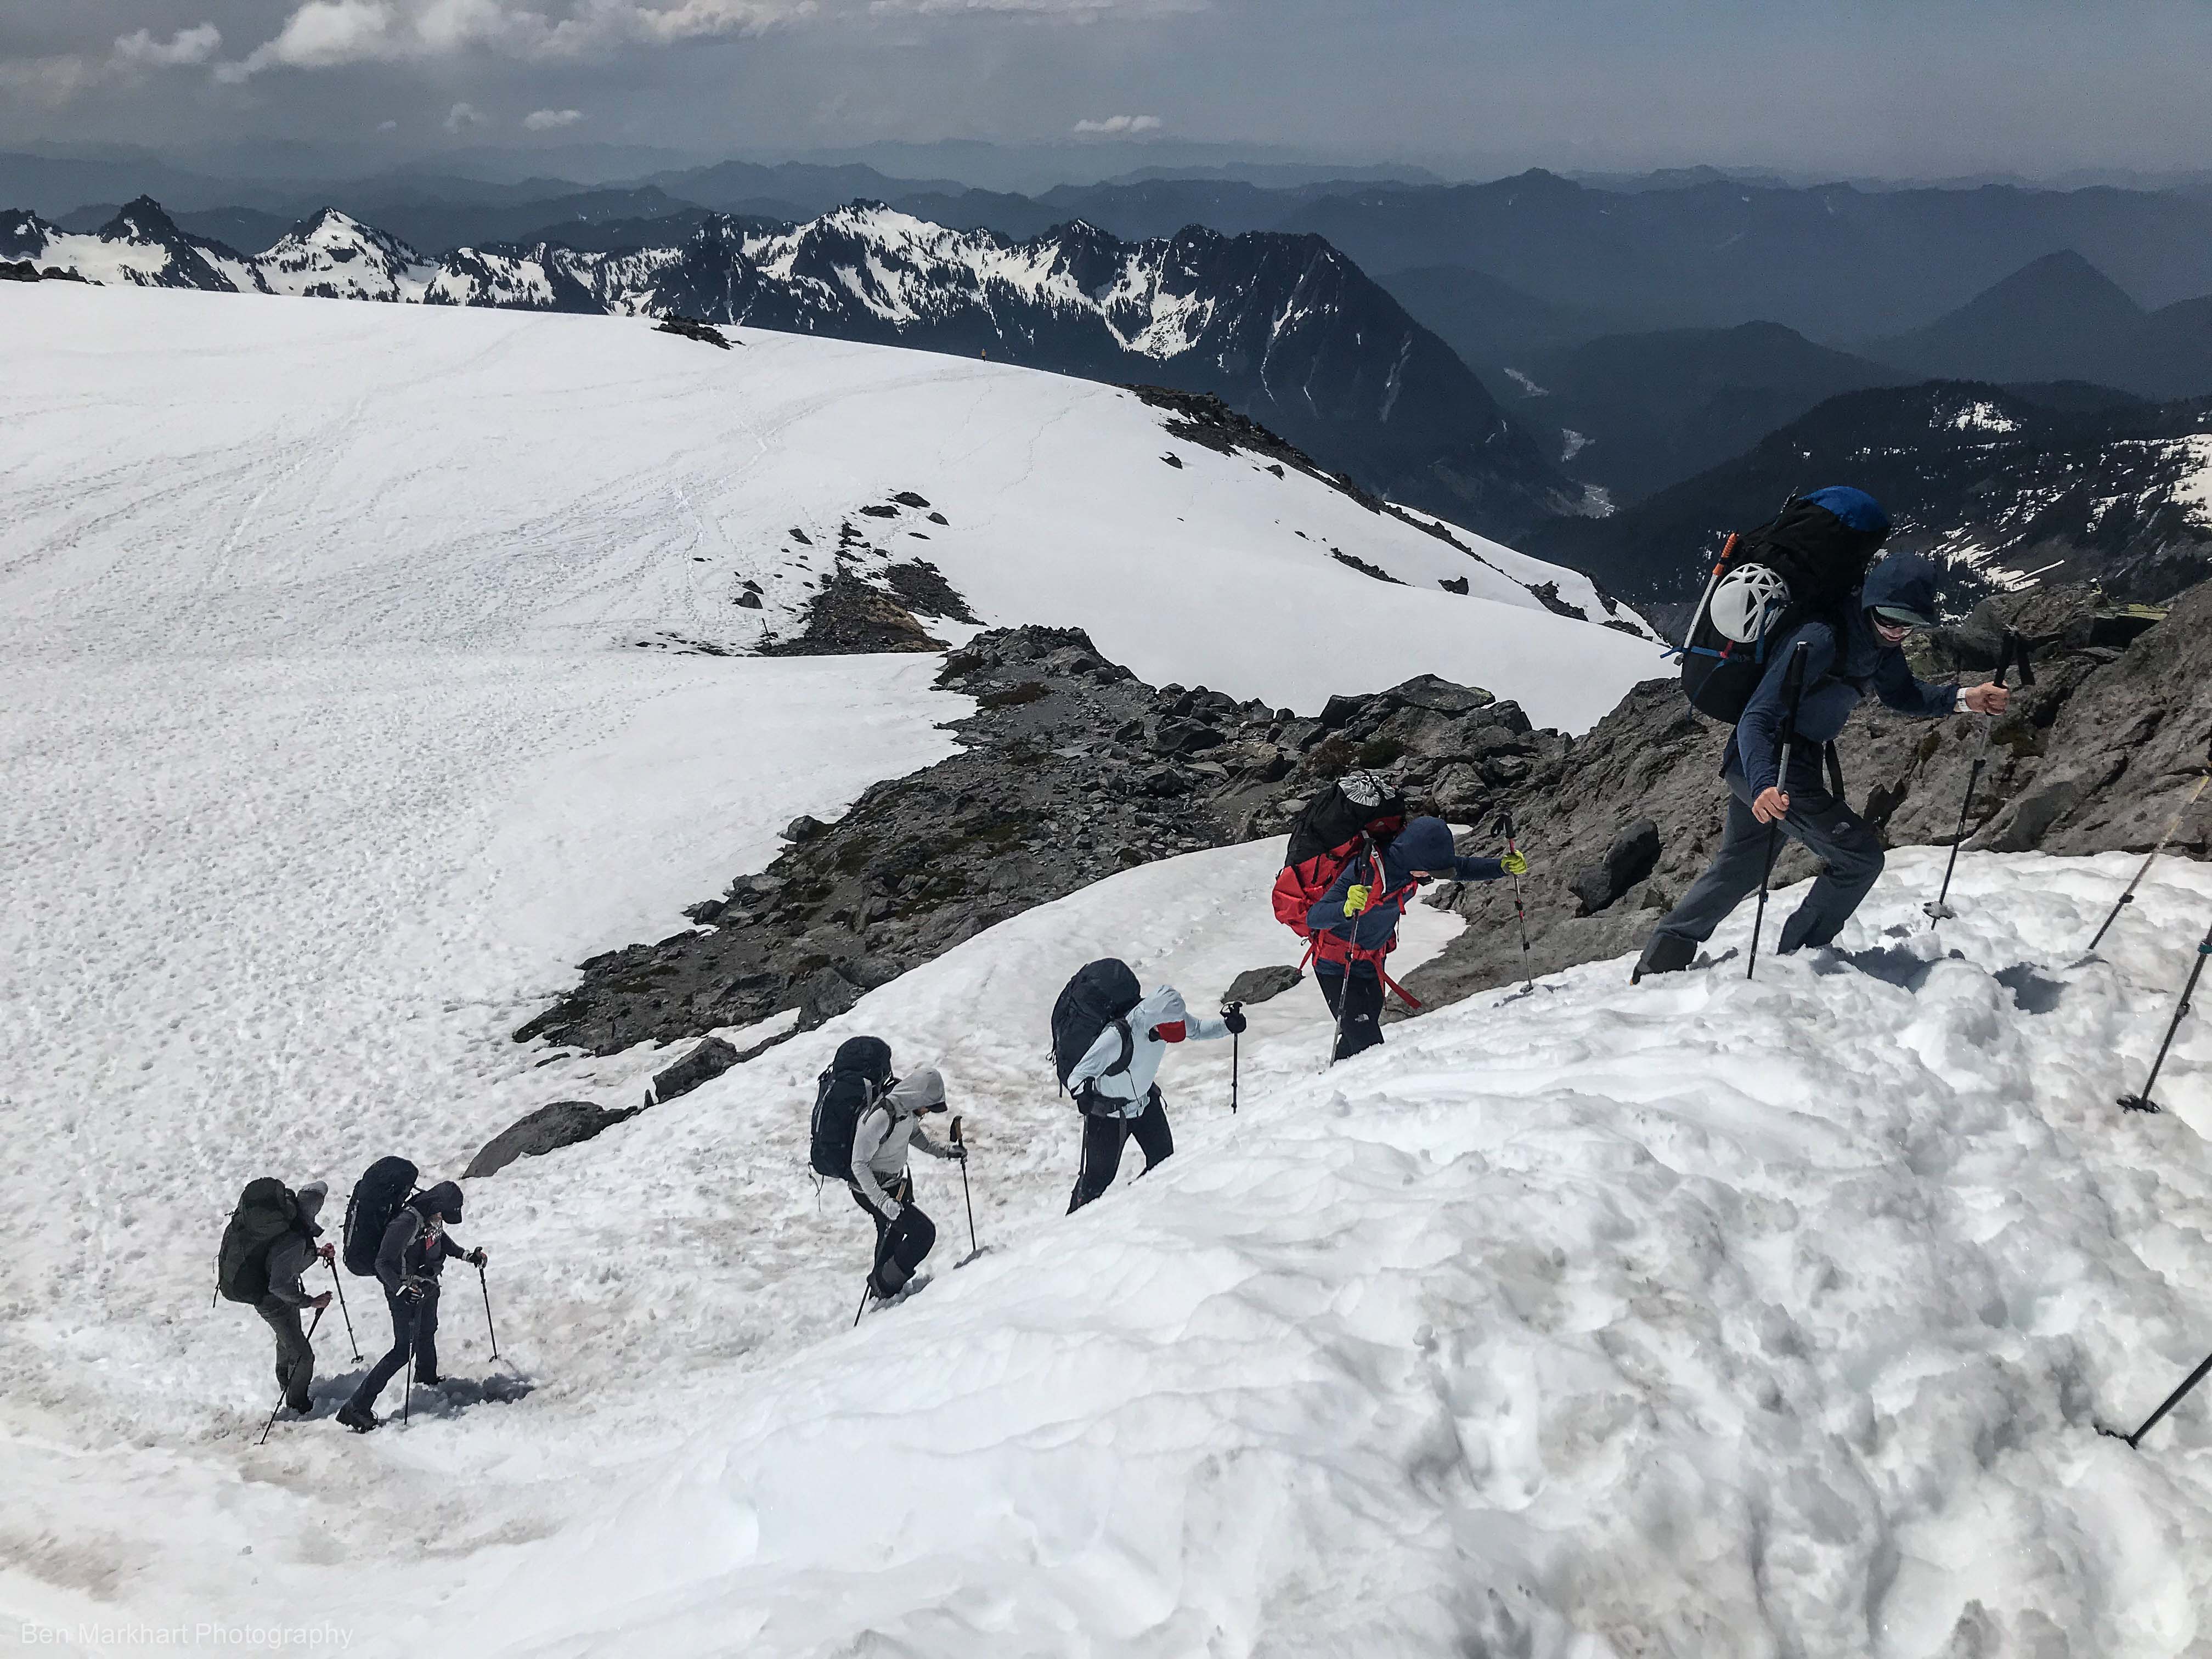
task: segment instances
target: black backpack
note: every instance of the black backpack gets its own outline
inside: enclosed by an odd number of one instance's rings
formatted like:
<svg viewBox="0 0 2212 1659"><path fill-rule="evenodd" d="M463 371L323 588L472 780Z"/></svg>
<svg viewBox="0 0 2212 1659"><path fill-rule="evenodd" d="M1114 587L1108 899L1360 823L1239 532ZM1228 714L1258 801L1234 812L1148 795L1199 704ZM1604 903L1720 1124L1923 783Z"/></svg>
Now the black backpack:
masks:
<svg viewBox="0 0 2212 1659"><path fill-rule="evenodd" d="M1051 1018L1054 1062L1062 1091L1066 1091L1072 1071L1109 1024L1118 1026L1122 1038L1121 1054L1107 1074L1125 1071L1133 1056L1133 1036L1125 1018L1142 999L1141 987L1134 973L1119 959L1107 958L1091 963L1074 975L1056 1000Z"/></svg>
<svg viewBox="0 0 2212 1659"><path fill-rule="evenodd" d="M1775 519L1758 529L1729 536L1692 621L1681 653L1681 682L1690 703L1700 713L1732 725L1738 720L1771 665L1771 650L1808 621L1824 618L1839 622L1850 598L1862 586L1870 562L1888 532L1854 530L1826 507L1808 499L1791 498ZM1769 617L1760 638L1747 642L1730 640L1713 623L1710 612L1714 592L1729 574L1754 563L1773 569L1789 586L1789 602Z"/></svg>
<svg viewBox="0 0 2212 1659"><path fill-rule="evenodd" d="M260 1177L247 1183L226 1227L219 1249L217 1288L222 1297L236 1303L257 1304L269 1295L268 1258L273 1244L299 1228L297 1195L274 1177Z"/></svg>
<svg viewBox="0 0 2212 1659"><path fill-rule="evenodd" d="M1407 808L1403 795L1396 787L1370 772L1357 771L1345 775L1308 804L1291 830L1285 860L1285 868L1339 848L1353 841L1376 818L1403 817Z"/></svg>
<svg viewBox="0 0 2212 1659"><path fill-rule="evenodd" d="M825 1178L851 1181L854 1138L860 1120L892 1085L890 1048L879 1038L857 1036L841 1043L830 1067L820 1074L811 1126L810 1168Z"/></svg>
<svg viewBox="0 0 2212 1659"><path fill-rule="evenodd" d="M349 1201L343 1230L343 1258L347 1270L358 1276L374 1277L376 1259L385 1233L400 1208L413 1194L419 1170L411 1162L395 1156L379 1159L370 1166L356 1186Z"/></svg>

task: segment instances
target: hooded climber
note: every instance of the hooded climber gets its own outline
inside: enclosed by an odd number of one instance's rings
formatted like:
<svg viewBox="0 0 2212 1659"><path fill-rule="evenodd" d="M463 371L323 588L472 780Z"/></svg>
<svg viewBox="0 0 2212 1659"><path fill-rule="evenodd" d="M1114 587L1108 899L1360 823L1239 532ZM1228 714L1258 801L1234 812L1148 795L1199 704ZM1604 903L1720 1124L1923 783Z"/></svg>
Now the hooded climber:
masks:
<svg viewBox="0 0 2212 1659"><path fill-rule="evenodd" d="M1821 858L1823 871L1780 933L1779 952L1830 944L1878 879L1885 860L1878 833L1849 808L1833 745L1858 703L1872 690L1886 707L1908 716L1935 720L1960 712L2001 716L2008 708L2010 692L1997 682L1959 688L1917 680L1900 649L1911 632L1935 626L1937 572L1919 557L1893 556L1875 565L1838 617L1808 621L1771 647L1770 665L1744 708L1723 758L1721 775L1729 794L1723 842L1711 865L1650 937L1632 979L1686 969L1721 921L1759 885L1766 872L1771 824ZM1808 645L1790 752L1790 777L1778 776L1779 756L1790 722L1789 663L1799 641ZM1885 533L1890 521L1877 503L1860 492L1838 487L1809 499L1835 498L1846 524L1856 511Z"/></svg>
<svg viewBox="0 0 2212 1659"><path fill-rule="evenodd" d="M322 1231L315 1220L327 1196L327 1183L319 1181L305 1183L295 1193L297 1211L295 1224L270 1246L266 1259L267 1292L255 1304L256 1310L271 1329L276 1341L276 1372L285 1404L302 1416L311 1409L311 1385L313 1375L313 1350L301 1326L301 1310L320 1311L330 1304L332 1292L309 1293L303 1289L302 1276L316 1261L331 1262L333 1247L314 1242Z"/></svg>
<svg viewBox="0 0 2212 1659"><path fill-rule="evenodd" d="M1314 974L1338 1027L1332 1060L1340 1060L1381 1042L1380 1018L1387 981L1382 960L1394 947L1404 908L1422 883L1435 879L1488 881L1526 873L1527 860L1515 851L1500 860L1459 855L1449 824L1427 815L1411 819L1389 843L1348 863L1306 918L1315 941Z"/></svg>
<svg viewBox="0 0 2212 1659"><path fill-rule="evenodd" d="M924 1066L902 1080L860 1115L854 1137L850 1184L854 1200L875 1220L876 1249L867 1288L878 1300L888 1299L905 1289L935 1242L933 1221L915 1205L908 1167L909 1147L917 1146L930 1158L965 1162L966 1147L935 1141L922 1123L922 1117L947 1111L945 1087L939 1070Z"/></svg>
<svg viewBox="0 0 2212 1659"><path fill-rule="evenodd" d="M447 1258L459 1258L481 1267L489 1259L484 1249L465 1251L444 1230L462 1221L463 1194L457 1182L447 1180L412 1196L398 1208L385 1231L374 1260L376 1274L383 1286L393 1328L393 1346L373 1367L337 1419L347 1427L364 1433L380 1425L373 1407L391 1376L412 1364L415 1381L428 1386L440 1382L435 1346L441 1272Z"/></svg>
<svg viewBox="0 0 2212 1659"><path fill-rule="evenodd" d="M1232 1007L1217 1020L1190 1014L1179 991L1164 985L1145 996L1125 1014L1109 1021L1068 1074L1066 1084L1084 1116L1081 1163L1069 1206L1070 1214L1098 1196L1115 1181L1127 1141L1133 1136L1145 1154L1146 1172L1173 1154L1173 1138L1156 1079L1169 1045L1192 1040L1216 1040L1245 1030L1245 1016Z"/></svg>

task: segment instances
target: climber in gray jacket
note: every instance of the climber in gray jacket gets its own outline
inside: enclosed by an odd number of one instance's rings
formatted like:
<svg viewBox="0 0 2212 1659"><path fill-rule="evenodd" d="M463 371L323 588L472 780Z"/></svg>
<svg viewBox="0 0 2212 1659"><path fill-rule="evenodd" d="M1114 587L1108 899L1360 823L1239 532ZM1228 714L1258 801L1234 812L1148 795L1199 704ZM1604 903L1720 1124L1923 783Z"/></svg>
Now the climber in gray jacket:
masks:
<svg viewBox="0 0 2212 1659"><path fill-rule="evenodd" d="M276 1345L276 1372L286 1406L302 1416L310 1410L314 1352L301 1325L301 1310L320 1311L331 1302L331 1292L309 1293L303 1287L302 1276L316 1261L329 1263L334 1252L331 1245L313 1243L320 1230L315 1220L327 1195L327 1184L319 1181L304 1183L296 1193L298 1224L270 1246L266 1260L268 1293L255 1304L256 1310L273 1331Z"/></svg>
<svg viewBox="0 0 2212 1659"><path fill-rule="evenodd" d="M933 1067L923 1067L901 1081L861 1115L854 1133L850 1184L854 1200L874 1220L878 1242L868 1286L876 1297L885 1300L903 1290L935 1243L934 1223L914 1204L908 1162L911 1146L939 1159L965 1161L965 1146L941 1144L931 1137L921 1120L927 1115L948 1110L942 1075Z"/></svg>

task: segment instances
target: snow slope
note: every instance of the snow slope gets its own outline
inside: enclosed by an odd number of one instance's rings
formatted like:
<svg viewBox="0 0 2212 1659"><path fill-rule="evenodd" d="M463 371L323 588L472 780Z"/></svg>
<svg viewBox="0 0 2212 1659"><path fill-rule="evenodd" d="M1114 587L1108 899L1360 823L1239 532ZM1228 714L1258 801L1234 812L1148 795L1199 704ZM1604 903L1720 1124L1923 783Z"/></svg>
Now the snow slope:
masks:
<svg viewBox="0 0 2212 1659"><path fill-rule="evenodd" d="M853 1014L592 1142L472 1184L468 1237L492 1245L505 1363L538 1387L507 1406L421 1394L416 1425L357 1442L320 1423L286 1425L257 1451L264 1340L240 1310L175 1308L191 1281L157 1260L91 1290L76 1276L38 1325L75 1368L9 1400L5 1457L30 1503L8 1524L0 1612L37 1622L233 1607L345 1632L361 1652L828 1654L2183 1655L2202 1650L2212 1417L2193 1401L2138 1455L2093 1431L2147 1413L2212 1335L2208 1039L2190 1034L2155 1120L2121 1116L2109 1097L2139 1077L2212 890L2201 869L2162 866L2102 963L2068 969L2128 861L1968 857L1955 890L1967 915L1937 938L1916 924L1938 856L1904 854L1836 957L1773 962L1745 985L1733 964L1632 994L1620 962L1578 969L1530 998L1486 997L1393 1029L1389 1048L1316 1077L1325 1025L1309 988L1261 1007L1243 1045L1241 1115L1227 1116L1224 1044L1176 1053L1164 1074L1181 1150L1164 1170L1065 1219L1073 1120L1040 1084L1035 1039L1061 975L1109 947L1200 996L1283 949L1261 902L1275 848L1262 843L1151 866L1005 924L868 998ZM848 1333L866 1224L834 1193L818 1212L799 1165L812 1071L854 1030L885 1034L906 1064L940 1058L970 1126L981 1259L969 1267L957 1187L941 1165L921 1164L921 1200L942 1226L935 1284ZM209 1170L174 1170L105 1200L182 1220ZM447 1370L485 1373L478 1310L465 1280L447 1299ZM301 1142L390 1144L307 1104Z"/></svg>
<svg viewBox="0 0 2212 1659"><path fill-rule="evenodd" d="M8 295L22 324L0 343L16 463L0 490L21 558L0 591L0 608L38 611L45 644L165 639L180 605L216 636L319 649L398 630L430 638L471 629L586 646L674 640L744 649L794 617L849 523L881 559L931 559L987 622L1087 626L1100 649L1156 683L1197 684L1313 711L1331 692L1379 690L1425 670L1519 699L1537 722L1584 729L1661 662L1652 642L1549 614L1519 580L1307 478L1170 440L1135 397L1079 381L958 359L764 334L722 353L629 319L354 307L40 284ZM860 515L901 489L921 492L951 523ZM1412 585L1376 582L1333 559L1334 547ZM739 606L747 580L764 590L762 611ZM64 588L85 597L56 611L46 599ZM1466 599L1437 587L1449 577L1470 581Z"/></svg>

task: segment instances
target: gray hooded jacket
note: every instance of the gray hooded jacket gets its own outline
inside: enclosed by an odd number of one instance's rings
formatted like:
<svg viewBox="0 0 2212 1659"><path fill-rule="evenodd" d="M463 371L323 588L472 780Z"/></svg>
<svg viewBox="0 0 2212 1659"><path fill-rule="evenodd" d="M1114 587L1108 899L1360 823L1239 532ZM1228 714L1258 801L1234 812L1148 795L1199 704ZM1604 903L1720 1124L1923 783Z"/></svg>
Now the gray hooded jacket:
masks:
<svg viewBox="0 0 2212 1659"><path fill-rule="evenodd" d="M942 1076L935 1068L923 1067L902 1080L860 1118L854 1136L851 1181L868 1206L890 1221L896 1221L902 1208L885 1189L884 1182L895 1181L906 1171L910 1146L916 1146L927 1155L942 1159L953 1157L951 1148L934 1140L922 1126L918 1113L943 1105L946 1097Z"/></svg>

